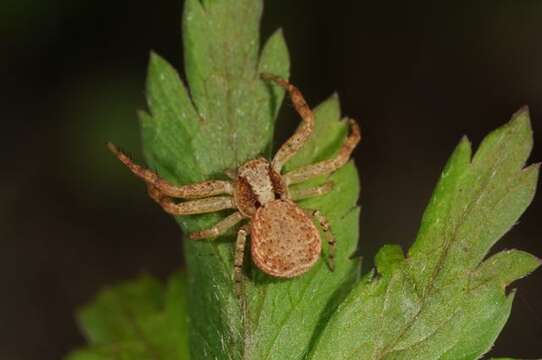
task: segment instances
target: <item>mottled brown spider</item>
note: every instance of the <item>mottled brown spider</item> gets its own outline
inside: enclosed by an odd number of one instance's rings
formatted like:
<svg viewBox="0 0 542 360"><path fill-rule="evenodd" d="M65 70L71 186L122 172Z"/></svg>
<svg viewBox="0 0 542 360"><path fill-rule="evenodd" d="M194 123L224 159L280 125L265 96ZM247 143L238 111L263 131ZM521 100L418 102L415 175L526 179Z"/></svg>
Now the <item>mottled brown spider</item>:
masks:
<svg viewBox="0 0 542 360"><path fill-rule="evenodd" d="M247 235L251 236L251 253L253 261L260 270L275 277L288 278L297 276L307 271L319 259L321 252L321 243L320 234L313 222L314 219L320 224L329 245L328 262L331 272L334 268L335 241L326 218L317 210L302 209L294 201L327 193L334 187L330 182L320 186L301 190L290 190L288 186L300 183L320 175L329 174L346 164L353 150L360 140L360 131L356 122L350 118L351 132L334 158L301 167L285 174L281 174L282 167L308 140L314 128L314 116L299 90L287 81L271 74L263 74L263 79L274 81L289 92L293 105L303 120L297 130L280 148L271 161L261 158L247 161L229 176L233 181L214 180L180 186L173 185L162 179L154 172L136 164L113 144L108 144L109 149L136 175L146 182L150 197L159 204L168 213L174 215L187 215L213 212L225 209L235 209L236 211L209 229L190 234L190 239L216 238L230 228L244 220L249 220L238 232L235 248L235 263L234 276L237 294L240 288L241 272ZM181 198L189 201L176 202L171 198Z"/></svg>

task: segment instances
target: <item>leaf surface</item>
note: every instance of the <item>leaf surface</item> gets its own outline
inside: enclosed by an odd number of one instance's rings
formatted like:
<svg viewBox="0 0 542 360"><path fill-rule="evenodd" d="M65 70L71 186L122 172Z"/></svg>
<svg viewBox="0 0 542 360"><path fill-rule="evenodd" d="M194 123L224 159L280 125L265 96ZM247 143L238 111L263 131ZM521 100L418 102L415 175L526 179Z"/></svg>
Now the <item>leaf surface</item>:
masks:
<svg viewBox="0 0 542 360"><path fill-rule="evenodd" d="M149 67L147 92L150 114L142 113L141 119L144 150L148 165L172 183L184 184L209 179L225 179L224 171L235 168L242 162L265 152L270 146L275 118L283 96L283 91L260 80L259 71L269 71L287 78L289 66L288 55L282 34L279 30L269 38L260 52L259 47L259 24L262 8L262 1L209 1L187 0L185 4L183 19L183 38L188 90L177 73L165 60L153 54ZM241 313L238 301L233 295L231 275L233 270L232 234L213 241L184 242L190 285L189 302L191 324L190 335L191 351L195 358L239 358L243 352ZM176 218L186 232L210 227L228 213L224 212L207 215Z"/></svg>
<svg viewBox="0 0 542 360"><path fill-rule="evenodd" d="M88 347L74 352L67 357L68 360L141 359L187 360L188 354L186 300L186 282L183 275L179 273L172 276L165 286L154 278L147 276L143 276L136 280L129 281L114 287L102 290L91 303L82 308L78 313L79 324L88 342Z"/></svg>
<svg viewBox="0 0 542 360"><path fill-rule="evenodd" d="M309 359L478 359L489 350L509 316L514 293L506 294L505 289L512 282L528 274L540 265L540 260L527 253L515 250L503 251L484 260L491 246L514 225L534 196L538 173L538 165L524 166L532 147L532 134L527 109L523 109L513 116L512 120L486 137L472 158L470 142L465 138L459 143L446 166L424 215L416 241L405 258L398 246L386 246L376 255L377 275L367 277L359 283L333 315L310 355Z"/></svg>
<svg viewBox="0 0 542 360"><path fill-rule="evenodd" d="M188 90L172 67L156 55L151 56L147 89L150 114L141 113L144 148L148 164L168 180L181 184L207 179L224 179L225 170L234 169L247 160L270 155L274 124L284 93L276 85L260 80L260 72L270 72L287 79L289 70L288 53L281 30L275 32L259 50L259 25L263 2L251 0L224 0L208 1L188 0L185 4L183 23L184 49ZM359 190L357 173L352 162L327 179L321 178L300 186L309 186L332 180L336 184L332 192L323 197L302 202L302 206L318 209L329 219L338 241L336 272L330 273L323 259L305 276L290 281L278 280L265 275L255 268L247 255L245 270L247 284L244 299L240 301L234 297L232 280L234 231L213 241L185 241L185 253L188 266L190 293L189 304L191 323L190 343L193 358L237 359L298 357L306 353L314 339L315 328L320 329L340 296L355 279L357 263L346 259L356 248L359 210L356 206ZM340 120L340 108L337 96L333 96L316 109L316 129L310 143L286 165L286 171L333 156L347 133L346 123ZM185 232L210 227L230 212L217 214L177 218Z"/></svg>

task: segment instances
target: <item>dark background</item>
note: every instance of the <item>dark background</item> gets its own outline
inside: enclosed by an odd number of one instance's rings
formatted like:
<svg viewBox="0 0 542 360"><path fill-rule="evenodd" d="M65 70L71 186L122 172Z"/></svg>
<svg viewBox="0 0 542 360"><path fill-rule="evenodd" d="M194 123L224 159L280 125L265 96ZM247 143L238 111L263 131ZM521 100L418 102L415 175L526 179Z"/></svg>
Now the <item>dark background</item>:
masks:
<svg viewBox="0 0 542 360"><path fill-rule="evenodd" d="M29 0L3 0L0 15L1 122L0 231L0 283L3 289L0 305L0 359L56 359L84 342L73 319L74 309L87 301L103 286L147 272L164 277L182 264L181 235L177 225L146 197L144 187L106 152L103 143L110 138L139 156L139 141L135 110L145 106L143 91L149 50L154 49L175 65L182 66L180 27L181 1ZM522 104L530 105L536 145L531 161L542 161L542 1L495 1L397 2L339 1L289 0L268 0L262 28L265 37L282 25L292 56L292 78L314 106L336 90L341 96L344 113L360 119L365 136L355 155L363 180L360 250L367 259L384 243L401 243L406 249L415 237L419 220L444 163L463 133L477 145L484 134L505 122ZM521 281L511 318L491 354L530 358L542 358L542 270ZM542 257L541 227L542 199L539 195L517 225L495 248L521 248ZM285 107L280 123L282 137L294 128L298 121L290 107Z"/></svg>

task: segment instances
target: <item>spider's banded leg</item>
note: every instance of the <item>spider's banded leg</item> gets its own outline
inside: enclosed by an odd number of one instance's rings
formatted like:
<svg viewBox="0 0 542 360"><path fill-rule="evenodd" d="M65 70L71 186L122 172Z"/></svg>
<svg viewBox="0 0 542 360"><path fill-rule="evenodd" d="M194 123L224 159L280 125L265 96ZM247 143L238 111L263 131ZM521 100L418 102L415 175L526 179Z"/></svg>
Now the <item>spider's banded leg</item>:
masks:
<svg viewBox="0 0 542 360"><path fill-rule="evenodd" d="M321 214L319 210L303 209L307 215L309 215L312 219L316 219L320 225L323 231L327 241L328 245L328 266L330 271L334 271L335 267L336 240L331 230L330 224L325 216Z"/></svg>
<svg viewBox="0 0 542 360"><path fill-rule="evenodd" d="M317 176L331 173L335 171L346 164L349 159L352 152L361 139L361 133L358 125L354 119L348 119L351 126L351 133L344 141L337 155L333 158L299 168L283 175L285 182L289 185L299 183Z"/></svg>
<svg viewBox="0 0 542 360"><path fill-rule="evenodd" d="M172 215L189 215L213 212L225 209L231 209L236 208L233 198L228 196L221 196L176 203L169 197L163 194L156 188L149 184L148 185L148 192L150 197L155 201L160 204L163 209L168 213Z"/></svg>
<svg viewBox="0 0 542 360"><path fill-rule="evenodd" d="M249 231L249 227L245 225L238 231L237 238L235 245L234 275L234 287L235 295L239 298L242 293L242 268L244 260L244 253L246 245L246 241Z"/></svg>
<svg viewBox="0 0 542 360"><path fill-rule="evenodd" d="M293 104L303 121L292 136L283 144L277 152L272 161L272 168L278 173L280 173L283 165L304 145L310 136L314 128L314 114L307 104L302 94L296 87L280 77L271 74L265 73L261 75L264 80L270 80L275 82L289 92Z"/></svg>
<svg viewBox="0 0 542 360"><path fill-rule="evenodd" d="M295 201L317 196L320 196L329 193L333 189L334 183L331 181L329 181L320 186L316 187L309 188L303 189L289 189L288 193L290 199Z"/></svg>
<svg viewBox="0 0 542 360"><path fill-rule="evenodd" d="M158 189L165 195L173 197L190 199L191 198L199 198L212 196L222 194L233 194L233 187L231 183L227 181L207 181L181 186L173 185L163 179L156 173L146 168L135 163L124 153L111 143L106 144L110 151L137 176L147 183Z"/></svg>
<svg viewBox="0 0 542 360"><path fill-rule="evenodd" d="M211 228L189 234L189 238L192 240L196 240L206 238L215 238L227 231L230 228L240 222L244 218L239 212L235 212L219 222L212 227Z"/></svg>

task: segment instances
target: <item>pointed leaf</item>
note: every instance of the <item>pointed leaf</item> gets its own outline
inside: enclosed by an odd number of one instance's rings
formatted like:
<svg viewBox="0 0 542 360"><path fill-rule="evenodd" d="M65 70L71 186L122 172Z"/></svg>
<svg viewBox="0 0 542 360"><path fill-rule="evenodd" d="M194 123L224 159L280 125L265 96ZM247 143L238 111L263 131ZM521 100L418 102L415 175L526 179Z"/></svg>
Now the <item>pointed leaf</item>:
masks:
<svg viewBox="0 0 542 360"><path fill-rule="evenodd" d="M532 256L520 251L501 252L481 263L491 246L512 227L533 198L538 174L538 165L523 168L532 146L532 135L527 110L521 110L513 116L511 121L487 136L472 159L469 141L463 139L457 147L446 166L428 207L425 212L417 239L404 261L397 247L385 247L377 257L378 276L371 280L359 283L331 318L311 354L310 359L437 359L477 359L489 350L510 314L513 296L505 294L505 287L513 281L525 276L540 265L540 261Z"/></svg>

